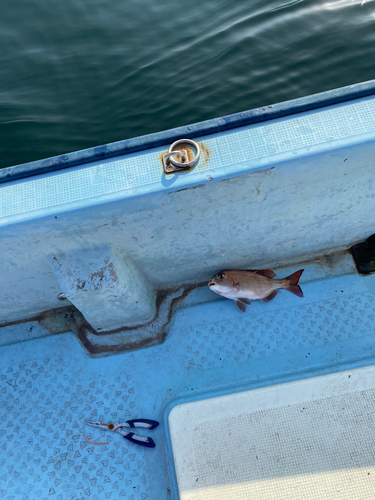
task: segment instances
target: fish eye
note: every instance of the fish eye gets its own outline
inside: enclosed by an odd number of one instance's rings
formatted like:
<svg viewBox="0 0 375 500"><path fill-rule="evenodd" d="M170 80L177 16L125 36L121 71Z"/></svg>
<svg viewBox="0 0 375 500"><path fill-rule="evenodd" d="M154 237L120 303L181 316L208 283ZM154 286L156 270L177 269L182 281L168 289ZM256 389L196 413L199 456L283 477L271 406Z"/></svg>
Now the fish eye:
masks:
<svg viewBox="0 0 375 500"><path fill-rule="evenodd" d="M221 273L218 275L218 277L220 280L224 279L224 275L225 274Z"/></svg>

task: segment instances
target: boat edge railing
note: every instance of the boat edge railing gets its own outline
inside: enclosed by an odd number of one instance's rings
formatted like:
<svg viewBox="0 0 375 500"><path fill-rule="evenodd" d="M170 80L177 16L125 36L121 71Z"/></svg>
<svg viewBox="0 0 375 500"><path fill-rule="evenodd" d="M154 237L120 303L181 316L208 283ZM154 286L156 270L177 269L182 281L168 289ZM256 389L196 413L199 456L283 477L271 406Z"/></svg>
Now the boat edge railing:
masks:
<svg viewBox="0 0 375 500"><path fill-rule="evenodd" d="M190 139L222 132L245 126L320 108L368 96L375 94L375 80L363 82L306 96L283 102L196 123L142 136L123 140L70 153L0 169L0 184L81 165L158 147L168 145L181 138L186 138Z"/></svg>

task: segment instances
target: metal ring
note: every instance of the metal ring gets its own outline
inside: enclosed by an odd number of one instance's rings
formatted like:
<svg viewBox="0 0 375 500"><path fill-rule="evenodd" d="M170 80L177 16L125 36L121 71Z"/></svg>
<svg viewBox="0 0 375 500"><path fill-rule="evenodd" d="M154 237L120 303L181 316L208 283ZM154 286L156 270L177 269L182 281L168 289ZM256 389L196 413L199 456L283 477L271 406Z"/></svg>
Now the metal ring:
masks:
<svg viewBox="0 0 375 500"><path fill-rule="evenodd" d="M189 162L181 163L174 160L173 161L172 156L169 161L176 167L183 168L183 169L187 167L192 165L198 161L200 154L200 149L197 143L191 140L187 139L182 139L174 142L170 147L166 156L171 155L169 154L174 153L173 148L178 145L183 144L189 144L193 146L196 150L196 154L194 158Z"/></svg>
<svg viewBox="0 0 375 500"><path fill-rule="evenodd" d="M179 151L175 150L175 151L168 152L165 156L164 154L164 159L167 164L168 160L172 155L179 155L183 158L185 158L185 154L183 151ZM175 161L174 163L172 160L171 158L169 161L175 165ZM183 165L188 165L185 163L183 163ZM176 163L178 163L177 161Z"/></svg>

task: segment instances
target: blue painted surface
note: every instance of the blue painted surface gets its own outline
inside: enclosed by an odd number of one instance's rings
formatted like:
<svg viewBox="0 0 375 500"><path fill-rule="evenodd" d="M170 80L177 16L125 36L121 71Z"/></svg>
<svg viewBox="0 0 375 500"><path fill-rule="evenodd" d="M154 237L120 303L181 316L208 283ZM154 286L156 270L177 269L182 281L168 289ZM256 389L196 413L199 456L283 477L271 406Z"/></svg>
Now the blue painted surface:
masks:
<svg viewBox="0 0 375 500"><path fill-rule="evenodd" d="M128 154L170 144L181 138L188 138L192 139L206 135L222 132L244 126L332 105L354 99L365 97L375 93L375 80L356 84L264 107L246 111L198 123L148 135L117 142L29 163L6 168L0 170L0 183L11 181L63 169L96 161L100 161L117 156Z"/></svg>
<svg viewBox="0 0 375 500"><path fill-rule="evenodd" d="M177 284L199 282L223 268L275 268L303 261L316 261L308 265L301 284L306 297L305 301L283 291L271 304L254 303L243 316L230 301L208 299L209 289L191 294L172 317L165 344L106 358L90 359L72 332L51 336L37 324L10 325L2 330L0 404L0 495L8 500L42 498L75 499L177 499L167 421L168 412L175 403L253 387L374 363L375 277L356 276L349 256L320 257L367 238L373 231L375 220L372 164L375 153L375 100L371 83L298 102L295 107L280 105L241 117L214 121L213 129L192 126L191 134L197 133L207 151L193 171L168 177L163 174L159 157L166 148L155 142L155 148L99 161L102 150L89 153L91 163L73 167L74 161L88 161L78 153L55 164L45 164L48 174L15 180L18 175L28 175L23 168L14 170L13 181L0 186L0 276L0 320L17 321L58 306L59 285L50 263L53 254L82 255L89 270L77 263L80 285L90 276L97 288L108 285L108 272L97 273L93 258L98 247L106 244L132 262L155 290ZM156 450L146 450L125 442L122 438L84 428L84 420L126 420L146 417L165 423L153 431ZM109 441L104 447L85 442L83 432L96 441ZM10 338L27 342L3 346ZM71 168L53 172L47 170L64 166ZM137 145L152 145L142 137ZM284 277L302 266L283 271ZM116 144L108 154L119 155ZM97 312L105 318L106 304ZM231 123L243 126L227 131Z"/></svg>
<svg viewBox="0 0 375 500"><path fill-rule="evenodd" d="M0 270L3 286L0 290L0 316L3 321L20 320L61 305L56 298L61 289L50 265L51 255L79 252L94 258L96 246L110 245L119 248L154 288L166 288L188 282L196 283L224 268L275 268L345 249L365 239L374 232L375 214L372 164L375 153L375 96L369 96L199 138L203 156L190 172L165 177L159 156L167 150L162 147L7 183L0 185Z"/></svg>
<svg viewBox="0 0 375 500"><path fill-rule="evenodd" d="M273 120L264 123L240 127L233 131L226 131L209 135L201 135L195 138L202 147L202 155L197 165L190 171L172 175L164 175L160 156L167 152L166 148L160 147L116 157L110 160L96 161L57 172L11 182L0 187L0 226L19 224L27 221L64 214L71 216L71 212L94 210L88 217L99 217L101 204L106 213L111 210L113 214L135 211L155 202L149 201L152 195L162 195L192 187L214 184L219 181L241 175L279 167L293 170L310 170L328 162L344 162L346 153L353 153L345 159L351 162L373 153L375 138L375 95ZM295 160L310 159L315 162L307 168L301 161L297 168ZM116 212L115 203L122 203Z"/></svg>
<svg viewBox="0 0 375 500"><path fill-rule="evenodd" d="M148 500L178 499L167 425L168 411L178 402L277 383L283 381L337 371L344 368L374 364L375 277L346 276L301 283L307 299L303 300L283 291L272 303L254 303L247 314L241 314L230 300L221 300L180 310L174 318L169 337L164 344L143 350L100 359L89 359L71 333L27 341L21 345L1 347L0 423L1 476L0 495L8 500L38 498L42 499L121 498ZM149 450L130 444L117 435L84 427L84 420L123 421L137 417L154 419L163 423L152 434L157 448ZM96 441L109 441L107 446L96 446L84 441L83 434Z"/></svg>

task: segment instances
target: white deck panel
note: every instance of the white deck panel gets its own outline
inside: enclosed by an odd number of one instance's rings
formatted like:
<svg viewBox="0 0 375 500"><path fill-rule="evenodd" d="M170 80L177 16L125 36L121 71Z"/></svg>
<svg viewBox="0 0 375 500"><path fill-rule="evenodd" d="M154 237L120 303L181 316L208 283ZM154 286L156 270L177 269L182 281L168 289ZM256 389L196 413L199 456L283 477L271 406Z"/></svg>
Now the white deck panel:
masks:
<svg viewBox="0 0 375 500"><path fill-rule="evenodd" d="M181 500L243 500L247 499L266 500L324 500L367 500L374 498L375 486L375 367L370 367L234 394L176 406L170 413L169 422L178 483Z"/></svg>

